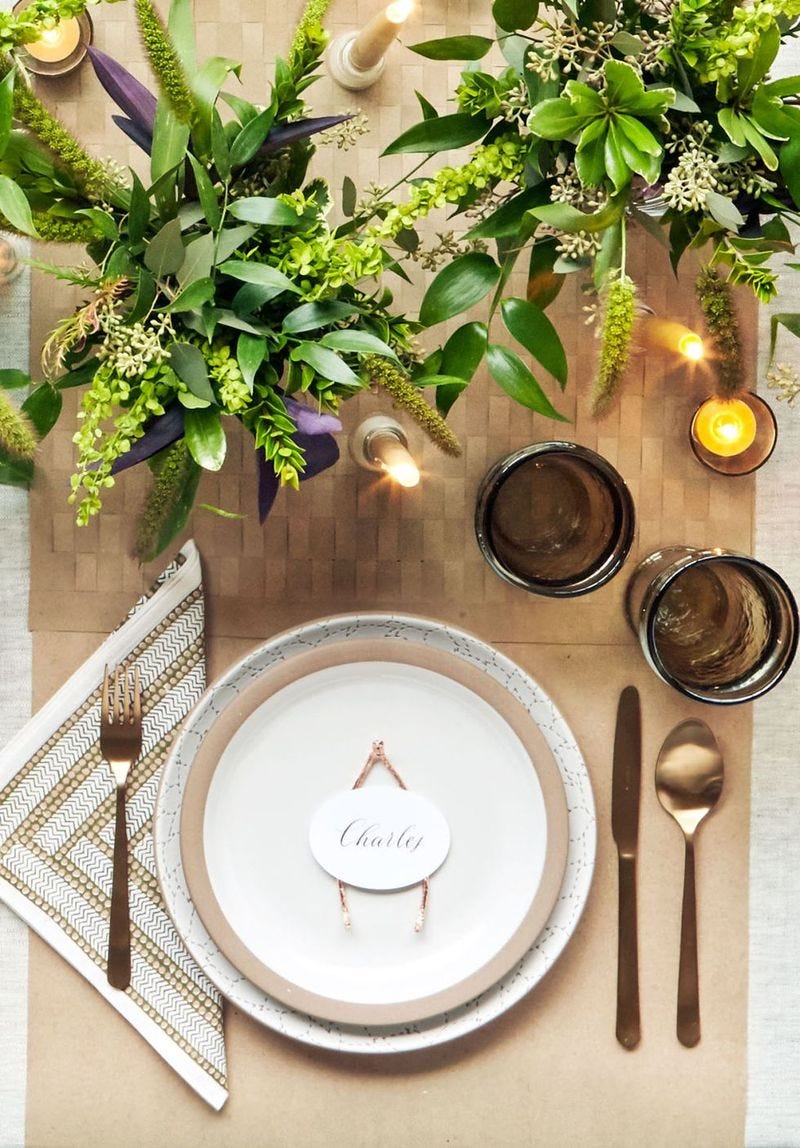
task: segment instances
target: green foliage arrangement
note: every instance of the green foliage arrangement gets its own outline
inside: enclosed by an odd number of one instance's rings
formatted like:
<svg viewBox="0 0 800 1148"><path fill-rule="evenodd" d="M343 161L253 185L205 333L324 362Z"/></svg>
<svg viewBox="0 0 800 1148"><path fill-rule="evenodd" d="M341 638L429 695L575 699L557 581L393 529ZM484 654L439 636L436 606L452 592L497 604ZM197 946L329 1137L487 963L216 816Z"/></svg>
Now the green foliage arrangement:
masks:
<svg viewBox="0 0 800 1148"><path fill-rule="evenodd" d="M319 131L356 131L345 116L310 118L303 94L316 75L327 40L321 22L328 0L310 0L285 59L279 58L264 104L252 104L231 89L240 65L224 57L196 61L191 0L173 0L166 26L150 0L134 0L135 16L157 87L157 97L103 52L89 50L98 78L124 114L116 122L150 157L149 181L92 157L27 85L19 47L32 39L30 22L3 16L0 29L7 51L0 60L0 226L42 239L84 243L91 267L36 266L84 289L87 300L52 331L43 353L44 380L24 402L22 414L0 393L0 480L26 485L31 479L36 438L48 432L59 416L64 388L82 387L71 496L80 525L90 521L119 471L146 460L155 478L139 531L138 552L143 559L157 555L184 525L193 504L202 469L218 471L226 456L226 425L237 418L252 436L262 521L281 485L294 487L336 461L337 413L343 402L371 386L382 387L447 453L459 454L459 442L410 378L418 357L413 341L420 324L397 312L381 276L399 268L388 243L428 207L423 199L409 209L359 220L352 209L339 227L328 221L333 199L327 183L309 173ZM35 0L39 27L79 10L78 0ZM20 372L0 372L0 388L25 384Z"/></svg>
<svg viewBox="0 0 800 1148"><path fill-rule="evenodd" d="M719 382L724 394L742 387L741 368L730 333L735 320L729 288L745 284L763 304L777 294L777 276L767 263L772 253L793 250L787 224L800 222L800 75L774 81L769 74L782 43L800 31L800 0L755 0L740 8L731 0L557 0L545 9L535 0L494 0L495 39L470 34L416 43L411 50L429 59L465 62L452 111L442 115L421 95L422 120L399 136L386 151L431 157L446 149L472 146L472 155L460 169L446 168L427 182L459 190L443 197L470 221L459 243L493 242L494 255L456 249L423 298L421 314L429 326L489 296L488 323L464 325L453 337L446 372L464 377L476 366L477 341L482 338L491 374L513 397L549 414L541 384L514 352L503 346L509 334L563 385L564 377L558 339L544 313L568 275L579 274L605 314L593 401L598 415L607 408L625 368L633 327L635 286L626 270L626 231L638 225L662 239L675 269L687 249L702 249L708 269L697 284L719 355L734 354ZM505 297L510 271L522 258L528 262L527 299ZM502 174L495 165L474 170L488 149L501 149L508 162ZM778 315L775 322L800 335L800 315ZM499 48L505 64L485 71L479 63ZM506 329L494 342L489 326L496 318ZM445 370L434 356L431 373Z"/></svg>

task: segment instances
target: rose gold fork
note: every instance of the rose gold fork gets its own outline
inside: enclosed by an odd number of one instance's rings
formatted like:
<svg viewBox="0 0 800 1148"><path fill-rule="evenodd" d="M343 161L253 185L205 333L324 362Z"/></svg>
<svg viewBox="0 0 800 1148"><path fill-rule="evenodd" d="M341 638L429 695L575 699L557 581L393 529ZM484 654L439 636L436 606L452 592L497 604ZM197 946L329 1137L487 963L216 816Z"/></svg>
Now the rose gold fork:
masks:
<svg viewBox="0 0 800 1148"><path fill-rule="evenodd" d="M103 756L110 766L116 783L116 810L109 940L107 966L107 979L112 986L123 990L130 984L131 966L128 876L128 845L126 821L126 785L131 766L140 753L142 741L141 696L138 666L131 673L126 667L118 667L110 674L106 666L102 692L100 745Z"/></svg>

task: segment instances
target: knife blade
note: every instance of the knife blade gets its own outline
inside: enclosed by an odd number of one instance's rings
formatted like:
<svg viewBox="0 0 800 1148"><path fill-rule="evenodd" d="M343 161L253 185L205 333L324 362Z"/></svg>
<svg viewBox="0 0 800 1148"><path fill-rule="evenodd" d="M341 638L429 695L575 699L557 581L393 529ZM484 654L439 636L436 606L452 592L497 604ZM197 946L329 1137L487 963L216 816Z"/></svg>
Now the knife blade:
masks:
<svg viewBox="0 0 800 1148"><path fill-rule="evenodd" d="M636 857L638 842L641 778L641 711L638 690L629 685L621 693L617 711L613 760L612 799L612 832L618 850L619 883L618 960L616 1037L626 1049L636 1048L641 1037L639 996L636 880Z"/></svg>

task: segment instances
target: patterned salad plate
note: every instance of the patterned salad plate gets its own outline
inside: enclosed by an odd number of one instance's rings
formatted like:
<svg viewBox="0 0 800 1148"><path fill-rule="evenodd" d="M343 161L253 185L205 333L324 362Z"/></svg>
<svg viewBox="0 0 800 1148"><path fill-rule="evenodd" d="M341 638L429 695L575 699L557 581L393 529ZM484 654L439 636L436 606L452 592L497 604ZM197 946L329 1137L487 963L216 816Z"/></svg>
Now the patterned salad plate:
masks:
<svg viewBox="0 0 800 1148"><path fill-rule="evenodd" d="M234 1004L272 1028L318 1046L360 1052L387 1052L433 1045L475 1029L508 1008L537 983L571 937L588 894L596 845L591 786L577 746L559 714L534 680L501 654L463 631L414 617L360 614L313 623L279 636L241 661L209 692L191 716L165 768L155 816L156 852L162 891L177 928L205 973ZM351 787L375 740L381 740L410 791L430 801L448 823L451 845L444 862L432 876L424 928L414 931L420 886L383 892L347 889L352 926L344 927L336 880L316 860L309 846L309 826L324 800ZM366 785L395 784L375 770Z"/></svg>

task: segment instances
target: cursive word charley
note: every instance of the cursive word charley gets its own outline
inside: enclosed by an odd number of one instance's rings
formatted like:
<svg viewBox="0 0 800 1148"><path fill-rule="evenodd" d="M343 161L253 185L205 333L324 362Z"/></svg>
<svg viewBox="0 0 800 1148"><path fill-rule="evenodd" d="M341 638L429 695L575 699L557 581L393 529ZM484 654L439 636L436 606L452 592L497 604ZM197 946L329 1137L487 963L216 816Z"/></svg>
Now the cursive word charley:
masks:
<svg viewBox="0 0 800 1148"><path fill-rule="evenodd" d="M412 824L405 827L398 833L392 828L386 833L379 822L370 822L364 818L358 818L351 821L342 831L339 844L344 848L352 847L373 848L392 848L412 853L423 843L424 836L415 834L416 826Z"/></svg>

